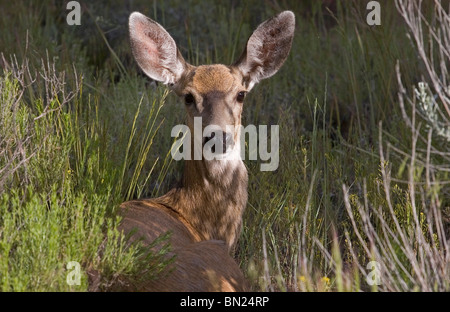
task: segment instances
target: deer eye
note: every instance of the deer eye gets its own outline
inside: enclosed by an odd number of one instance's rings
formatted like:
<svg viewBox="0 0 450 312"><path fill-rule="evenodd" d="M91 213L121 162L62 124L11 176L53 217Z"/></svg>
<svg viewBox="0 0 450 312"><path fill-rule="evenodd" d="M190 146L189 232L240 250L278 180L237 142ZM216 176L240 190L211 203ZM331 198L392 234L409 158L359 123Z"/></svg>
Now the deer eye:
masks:
<svg viewBox="0 0 450 312"><path fill-rule="evenodd" d="M242 103L244 100L246 93L245 91L242 91L238 93L236 100L240 103Z"/></svg>
<svg viewBox="0 0 450 312"><path fill-rule="evenodd" d="M190 105L195 103L195 99L193 95L190 93L189 93L185 95L185 103L186 105Z"/></svg>

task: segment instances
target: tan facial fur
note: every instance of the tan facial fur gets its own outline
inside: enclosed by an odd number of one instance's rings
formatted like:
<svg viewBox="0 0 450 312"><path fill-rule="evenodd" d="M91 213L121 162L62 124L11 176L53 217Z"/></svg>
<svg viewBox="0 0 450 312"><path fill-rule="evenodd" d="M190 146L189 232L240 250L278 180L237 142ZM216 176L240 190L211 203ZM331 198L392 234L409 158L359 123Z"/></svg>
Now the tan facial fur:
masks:
<svg viewBox="0 0 450 312"><path fill-rule="evenodd" d="M211 92L229 92L236 84L235 78L228 67L218 64L220 65L206 65L200 66L195 70L195 74L193 78L192 85L195 90L201 94L207 94Z"/></svg>
<svg viewBox="0 0 450 312"><path fill-rule="evenodd" d="M238 69L219 64L213 65L204 65L192 68L173 86L173 90L181 97L191 93L195 99L195 104L191 105L186 105L187 115L187 124L192 130L194 117L202 117L202 127L214 125L226 132L226 126L234 126L233 138L236 143L239 139L238 127L241 123L241 118L243 103L237 101L237 96L240 91L246 92L246 88L242 84L242 75Z"/></svg>

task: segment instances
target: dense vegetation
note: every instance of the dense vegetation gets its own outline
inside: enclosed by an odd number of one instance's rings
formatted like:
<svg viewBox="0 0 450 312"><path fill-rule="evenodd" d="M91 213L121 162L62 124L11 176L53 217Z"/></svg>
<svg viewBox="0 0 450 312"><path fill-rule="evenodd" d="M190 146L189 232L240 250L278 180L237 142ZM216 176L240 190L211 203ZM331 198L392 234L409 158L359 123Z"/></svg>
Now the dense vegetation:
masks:
<svg viewBox="0 0 450 312"><path fill-rule="evenodd" d="M231 63L239 56L251 31L262 21L285 9L294 10L298 22L291 54L277 75L255 87L246 100L243 124L280 125L280 166L275 172L261 172L259 161L245 161L249 171L249 200L244 217L244 226L235 257L256 291L269 291L450 290L450 151L450 141L449 84L450 31L448 27L448 1L442 1L443 9L434 9L440 2L429 2L421 8L423 15L422 49L411 21L406 20L415 12L413 5L401 15L403 2L381 1L381 26L369 26L366 22L366 1L180 1L82 1L81 26L69 26L66 21L68 11L61 0L38 1L2 2L0 57L0 288L4 291L85 291L89 289L87 271L92 270L104 273L99 288L107 290L108 284L121 275L139 278L153 278L164 266L158 256L137 244L125 249L126 238L117 231L119 204L127 199L158 196L169 190L180 177L183 164L172 160L170 129L184 120L184 107L175 95L144 77L132 59L128 38L127 17L133 11L139 11L161 23L173 36L186 59L192 64ZM67 284L70 260L81 263L81 285ZM375 269L367 264L373 260L379 264L379 285L369 285L365 278Z"/></svg>

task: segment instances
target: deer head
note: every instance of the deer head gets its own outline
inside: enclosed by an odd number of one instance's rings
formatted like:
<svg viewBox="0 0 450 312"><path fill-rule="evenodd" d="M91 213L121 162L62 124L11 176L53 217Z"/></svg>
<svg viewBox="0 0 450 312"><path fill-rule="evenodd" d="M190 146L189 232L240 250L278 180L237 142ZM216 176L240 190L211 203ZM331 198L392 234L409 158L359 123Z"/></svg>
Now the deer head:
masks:
<svg viewBox="0 0 450 312"><path fill-rule="evenodd" d="M186 62L177 48L175 41L163 27L154 21L137 12L130 14L130 31L132 51L139 66L150 78L168 85L176 94L184 99L185 106L187 113L187 124L196 139L194 128L194 117L200 117L202 124L202 134L207 126L208 130L206 137L200 136L202 146L207 144L214 150L215 145L220 147L219 153L223 153L222 159L235 159L240 153L240 133L241 117L245 96L258 82L275 74L285 61L289 53L292 43L295 25L295 18L293 12L285 11L262 23L254 32L249 39L244 51L238 60L229 66L219 64L194 66Z"/></svg>

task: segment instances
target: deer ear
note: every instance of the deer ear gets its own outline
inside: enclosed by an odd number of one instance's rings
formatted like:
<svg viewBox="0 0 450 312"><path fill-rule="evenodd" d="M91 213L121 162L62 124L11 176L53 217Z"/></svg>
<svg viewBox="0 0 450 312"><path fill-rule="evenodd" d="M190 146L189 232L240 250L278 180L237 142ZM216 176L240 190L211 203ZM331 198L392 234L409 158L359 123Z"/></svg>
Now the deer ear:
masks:
<svg viewBox="0 0 450 312"><path fill-rule="evenodd" d="M247 88L250 89L261 80L270 77L276 73L283 64L287 57L291 48L294 34L295 24L295 15L290 11L284 11L272 18L267 20L258 26L248 40L245 50L240 57L233 65L239 69L243 74L247 84Z"/></svg>
<svg viewBox="0 0 450 312"><path fill-rule="evenodd" d="M174 84L179 80L186 68L186 63L178 50L175 42L169 34L161 25L138 12L135 12L130 15L129 22L129 26L131 46L134 57L142 70L151 78L166 84Z"/></svg>

